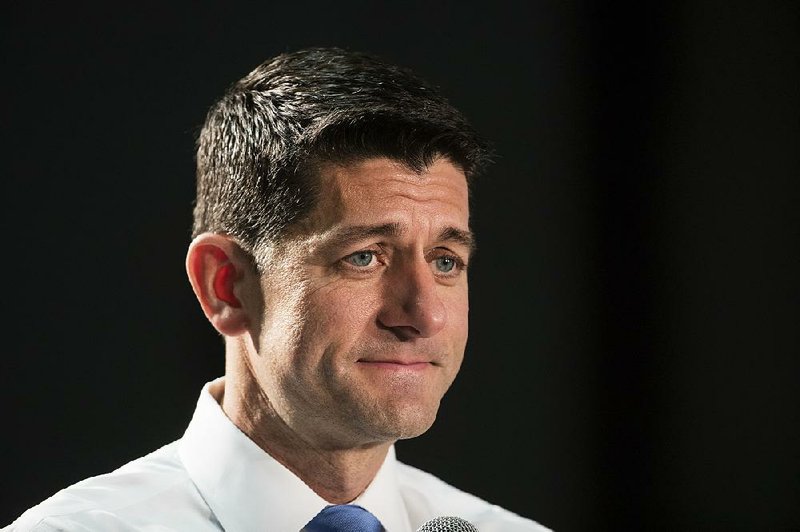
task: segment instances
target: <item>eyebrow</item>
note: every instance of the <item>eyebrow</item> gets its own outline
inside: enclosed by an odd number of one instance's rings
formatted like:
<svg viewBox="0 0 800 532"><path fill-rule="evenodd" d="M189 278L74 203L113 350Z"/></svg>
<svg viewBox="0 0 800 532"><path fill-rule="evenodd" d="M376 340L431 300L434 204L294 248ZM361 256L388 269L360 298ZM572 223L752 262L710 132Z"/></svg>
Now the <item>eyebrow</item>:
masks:
<svg viewBox="0 0 800 532"><path fill-rule="evenodd" d="M331 239L332 243L339 244L345 244L356 241L378 236L389 237L396 237L400 235L402 231L402 226L398 223L389 223L377 225L359 225L342 227L334 231Z"/></svg>
<svg viewBox="0 0 800 532"><path fill-rule="evenodd" d="M328 244L331 245L344 245L353 242L374 237L398 237L402 235L403 231L403 227L400 223L394 222L385 224L371 225L358 225L342 227L334 231ZM470 255L476 250L476 241L474 235L471 231L449 226L440 231L437 237L437 241L442 242L454 242L468 248Z"/></svg>
<svg viewBox="0 0 800 532"><path fill-rule="evenodd" d="M447 227L439 233L437 241L456 242L468 248L470 254L473 254L476 249L476 240L474 235L471 231L459 229L454 227Z"/></svg>

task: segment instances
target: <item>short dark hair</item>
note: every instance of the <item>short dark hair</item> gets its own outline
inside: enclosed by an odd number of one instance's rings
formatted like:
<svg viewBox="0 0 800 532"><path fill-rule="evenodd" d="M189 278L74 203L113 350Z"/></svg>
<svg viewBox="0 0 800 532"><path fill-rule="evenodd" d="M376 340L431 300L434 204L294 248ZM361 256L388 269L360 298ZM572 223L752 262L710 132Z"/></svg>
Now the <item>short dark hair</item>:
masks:
<svg viewBox="0 0 800 532"><path fill-rule="evenodd" d="M384 156L401 162L420 173L438 157L445 157L460 168L470 180L489 159L487 143L479 137L464 117L435 88L407 69L389 64L372 55L335 48L309 48L280 55L262 64L231 86L209 111L198 140L197 159L197 193L194 211L193 236L208 231L227 234L236 238L253 253L261 243L279 240L285 229L308 213L316 202L315 176L320 164L353 162L372 157Z"/></svg>

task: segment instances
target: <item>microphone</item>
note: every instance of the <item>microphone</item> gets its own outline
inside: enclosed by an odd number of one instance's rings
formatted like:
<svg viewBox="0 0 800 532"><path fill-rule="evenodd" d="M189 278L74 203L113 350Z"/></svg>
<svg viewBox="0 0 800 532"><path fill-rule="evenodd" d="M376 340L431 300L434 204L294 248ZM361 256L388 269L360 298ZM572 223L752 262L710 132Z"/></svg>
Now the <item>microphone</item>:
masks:
<svg viewBox="0 0 800 532"><path fill-rule="evenodd" d="M427 521L418 528L416 532L478 532L478 530L473 524L466 520L459 517L451 516L440 516Z"/></svg>

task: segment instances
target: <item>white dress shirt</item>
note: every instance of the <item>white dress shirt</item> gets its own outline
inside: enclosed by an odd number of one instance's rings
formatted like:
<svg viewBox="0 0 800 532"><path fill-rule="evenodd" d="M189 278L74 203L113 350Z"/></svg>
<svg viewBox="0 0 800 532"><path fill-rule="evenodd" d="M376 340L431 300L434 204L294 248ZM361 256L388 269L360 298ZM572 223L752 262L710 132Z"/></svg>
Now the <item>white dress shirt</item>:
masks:
<svg viewBox="0 0 800 532"><path fill-rule="evenodd" d="M2 531L162 531L297 532L328 504L300 479L256 445L227 418L219 404L225 381L221 378L204 386L192 419L183 437L110 473L86 479L63 490L24 513ZM377 517L388 532L410 532L437 516L458 516L471 522L481 531L548 531L545 527L455 488L427 473L397 461L393 446L373 481L353 503L364 507Z"/></svg>

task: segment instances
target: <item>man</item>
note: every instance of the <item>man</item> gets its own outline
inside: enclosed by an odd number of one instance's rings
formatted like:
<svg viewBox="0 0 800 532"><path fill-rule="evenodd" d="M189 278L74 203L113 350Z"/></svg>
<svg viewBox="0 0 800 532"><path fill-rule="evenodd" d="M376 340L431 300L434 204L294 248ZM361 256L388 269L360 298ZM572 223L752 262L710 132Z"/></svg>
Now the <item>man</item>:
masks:
<svg viewBox="0 0 800 532"><path fill-rule="evenodd" d="M440 516L458 516L481 530L546 530L540 525L451 487L439 479L395 460L394 441L420 435L433 424L441 399L459 370L467 339L467 269L475 241L469 227L468 182L487 159L485 147L461 114L431 87L410 72L369 56L336 49L307 49L273 58L233 85L209 113L199 139L193 238L185 261L189 279L204 313L225 341L226 376L205 385L185 437L111 473L80 482L24 513L10 530L224 530L233 531L366 530L411 531Z"/></svg>

